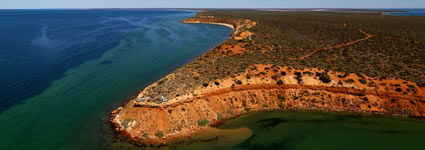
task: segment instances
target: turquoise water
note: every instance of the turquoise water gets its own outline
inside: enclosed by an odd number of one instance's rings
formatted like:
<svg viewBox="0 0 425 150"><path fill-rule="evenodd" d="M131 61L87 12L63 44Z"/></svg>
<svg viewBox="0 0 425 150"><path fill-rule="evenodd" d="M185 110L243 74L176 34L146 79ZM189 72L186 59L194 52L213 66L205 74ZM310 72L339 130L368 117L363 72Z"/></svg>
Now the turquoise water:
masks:
<svg viewBox="0 0 425 150"><path fill-rule="evenodd" d="M194 11L138 10L13 10L9 11L1 10L0 19L10 21L6 24L2 24L2 31L0 36L9 38L1 38L1 42L6 48L1 51L0 60L7 63L1 68L2 105L3 111L0 115L0 149L73 149L109 149L108 145L112 143L108 138L112 136L110 124L106 122L111 111L136 94L138 90L167 74L178 67L201 55L214 46L226 39L231 32L230 28L214 25L181 24L182 19L196 15ZM13 95L21 98L13 100ZM27 89L35 89L35 93Z"/></svg>

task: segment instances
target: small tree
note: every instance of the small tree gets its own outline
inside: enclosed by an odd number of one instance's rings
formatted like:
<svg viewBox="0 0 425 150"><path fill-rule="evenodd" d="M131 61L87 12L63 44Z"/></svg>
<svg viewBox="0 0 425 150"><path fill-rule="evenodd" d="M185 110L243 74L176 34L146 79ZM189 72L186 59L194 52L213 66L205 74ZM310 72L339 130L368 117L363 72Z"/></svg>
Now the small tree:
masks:
<svg viewBox="0 0 425 150"><path fill-rule="evenodd" d="M155 137L162 138L164 135L162 131L157 131L158 132L154 135L157 136Z"/></svg>
<svg viewBox="0 0 425 150"><path fill-rule="evenodd" d="M279 94L277 97L279 101L286 101L286 96L284 95Z"/></svg>
<svg viewBox="0 0 425 150"><path fill-rule="evenodd" d="M209 87L207 86L210 84L206 83L201 84L205 87Z"/></svg>
<svg viewBox="0 0 425 150"><path fill-rule="evenodd" d="M217 120L222 120L223 119L223 115L221 113L217 113Z"/></svg>
<svg viewBox="0 0 425 150"><path fill-rule="evenodd" d="M142 138L148 138L148 133L144 133L142 136Z"/></svg>
<svg viewBox="0 0 425 150"><path fill-rule="evenodd" d="M350 84L355 82L353 79L349 79L344 81L347 83L351 83Z"/></svg>
<svg viewBox="0 0 425 150"><path fill-rule="evenodd" d="M321 73L319 79L320 80L325 83L330 83L331 81L331 80L327 72L323 72L325 73Z"/></svg>
<svg viewBox="0 0 425 150"><path fill-rule="evenodd" d="M231 109L230 108L227 112L227 114L231 114L229 115L233 114L233 110Z"/></svg>
<svg viewBox="0 0 425 150"><path fill-rule="evenodd" d="M278 86L279 85L283 85L284 84L282 80L278 80L280 81L277 81Z"/></svg>
<svg viewBox="0 0 425 150"><path fill-rule="evenodd" d="M359 82L363 84L366 84L367 82L368 81L364 78L361 78L360 80L359 78Z"/></svg>
<svg viewBox="0 0 425 150"><path fill-rule="evenodd" d="M209 120L207 119L199 119L197 122L199 126L206 126L209 122Z"/></svg>
<svg viewBox="0 0 425 150"><path fill-rule="evenodd" d="M120 124L125 128L127 128L129 124L132 120L131 118L128 118L124 119L124 121Z"/></svg>
<svg viewBox="0 0 425 150"><path fill-rule="evenodd" d="M285 104L281 102L279 103L279 107L283 108L284 106L285 108Z"/></svg>

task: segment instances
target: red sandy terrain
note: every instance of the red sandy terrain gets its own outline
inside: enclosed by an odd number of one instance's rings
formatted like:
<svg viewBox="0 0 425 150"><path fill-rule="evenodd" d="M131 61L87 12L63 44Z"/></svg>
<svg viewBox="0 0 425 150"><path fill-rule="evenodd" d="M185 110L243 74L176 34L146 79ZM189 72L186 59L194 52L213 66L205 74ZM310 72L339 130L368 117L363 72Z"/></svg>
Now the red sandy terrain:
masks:
<svg viewBox="0 0 425 150"><path fill-rule="evenodd" d="M336 72L313 68L305 69L298 69L290 67L267 64L256 64L250 66L240 73L200 85L193 85L195 88L184 88L180 91L169 90L165 93L158 93L164 95L169 94L169 100L165 102L151 101L136 102L136 99L131 100L125 105L112 112L111 122L115 125L116 131L140 145L161 144L167 144L169 141L184 137L189 137L207 127L217 125L223 121L251 112L273 110L301 110L368 113L410 117L425 117L425 88L419 86L414 82L398 79L375 77L369 77L363 74ZM255 33L248 31L257 23L246 19L217 19L211 16L199 15L195 18L186 19L183 23L211 23L225 25L234 29L231 39L246 39ZM358 30L366 37L352 41L323 48L318 48L301 57L288 59L291 60L305 60L319 51L326 51L356 44L374 37L375 36L360 29ZM222 45L209 52L223 57L242 54L250 51L243 48L242 43ZM138 98L147 97L159 94L154 90L165 80L170 83L179 72L174 72L141 91ZM206 76L196 70L192 70L188 73L197 78ZM215 58L210 58L213 63ZM253 40L251 44L256 44Z"/></svg>

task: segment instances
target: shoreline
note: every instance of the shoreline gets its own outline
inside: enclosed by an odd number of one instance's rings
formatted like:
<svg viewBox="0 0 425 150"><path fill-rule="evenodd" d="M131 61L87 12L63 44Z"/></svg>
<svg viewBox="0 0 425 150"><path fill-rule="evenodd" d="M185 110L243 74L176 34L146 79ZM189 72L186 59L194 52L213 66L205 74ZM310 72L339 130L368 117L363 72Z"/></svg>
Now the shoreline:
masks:
<svg viewBox="0 0 425 150"><path fill-rule="evenodd" d="M183 23L190 24L210 24L224 26L230 28L234 31L235 29L233 25L232 24L222 23L208 22L190 22L186 21L188 22L183 21Z"/></svg>
<svg viewBox="0 0 425 150"><path fill-rule="evenodd" d="M115 126L115 131L139 145L164 145L177 139L188 138L205 128L204 123L206 119L206 126L217 126L226 121L250 113L268 111L300 111L304 110L318 112L341 112L361 114L369 114L379 116L390 116L404 118L424 119L425 115L423 102L425 89L415 85L415 93L407 95L395 92L384 92L388 88L394 91L400 89L389 85L381 87L381 83L389 83L393 84L406 83L402 88L408 91L414 82L397 79L383 79L356 74L345 74L345 78L340 79L341 72L331 72L314 68L305 70L294 69L283 66L277 66L276 70L285 72L285 75L279 75L283 85L271 78L276 74L269 72L265 76L245 78L246 74L251 71L249 69L233 78L239 79L242 83L235 86L234 79L219 79L219 84L212 82L197 86L194 91L184 95L179 94L159 104L151 101L136 102L137 98L152 95L151 90L168 80L173 78L178 71L172 73L142 90L135 99L130 100L126 105L113 111L110 120ZM215 24L232 28L233 32L229 39L220 44L203 54L200 58L207 57L212 53L217 53L218 47L230 39L237 39L237 34L245 31L238 31L244 27L252 27L252 21L242 20L225 21L207 16L202 16L198 13L196 17L184 19L183 23L204 24ZM316 94L329 96L320 103L312 102L300 102L299 95L306 94L310 97ZM379 84L380 89L359 83L362 78ZM253 67L260 68L257 73L273 66L264 64ZM347 78L356 79L354 83L345 83ZM330 81L324 81L321 76L326 73ZM259 88L245 89L241 87L257 86ZM254 96L254 102L244 100ZM202 61L198 59L191 62ZM402 108L395 109L397 105ZM303 72L300 77L299 72Z"/></svg>

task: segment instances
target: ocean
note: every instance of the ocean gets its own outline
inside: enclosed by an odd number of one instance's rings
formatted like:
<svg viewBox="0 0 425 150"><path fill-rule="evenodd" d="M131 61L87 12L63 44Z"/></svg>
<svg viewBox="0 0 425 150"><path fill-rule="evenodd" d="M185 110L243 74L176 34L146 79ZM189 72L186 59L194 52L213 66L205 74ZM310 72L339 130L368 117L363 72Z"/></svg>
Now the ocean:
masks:
<svg viewBox="0 0 425 150"><path fill-rule="evenodd" d="M184 24L179 22L184 19L195 15L196 11L172 10L132 10L112 9L110 10L0 10L0 83L0 149L103 149L105 133L112 130L108 121L110 112L132 97L146 86L201 55L229 37L231 29L223 26L199 24Z"/></svg>
<svg viewBox="0 0 425 150"><path fill-rule="evenodd" d="M425 9L385 9L383 10L394 11L403 11L405 12L389 13L385 13L386 15L403 16L425 16Z"/></svg>

